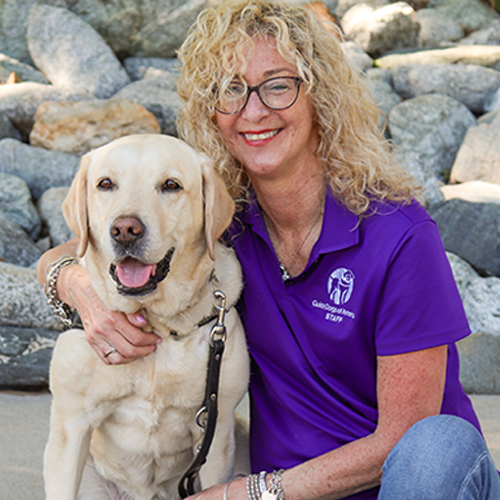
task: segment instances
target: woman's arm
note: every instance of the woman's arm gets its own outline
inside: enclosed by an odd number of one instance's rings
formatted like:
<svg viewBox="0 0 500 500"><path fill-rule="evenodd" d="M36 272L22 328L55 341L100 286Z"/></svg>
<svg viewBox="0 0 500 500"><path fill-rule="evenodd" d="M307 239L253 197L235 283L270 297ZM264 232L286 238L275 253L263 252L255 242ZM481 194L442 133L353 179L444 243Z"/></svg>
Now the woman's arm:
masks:
<svg viewBox="0 0 500 500"><path fill-rule="evenodd" d="M377 391L379 410L379 421L376 431L370 435L285 471L281 477L285 500L306 500L339 499L380 484L383 464L389 452L410 427L419 420L432 415L439 414L441 408L446 374L447 345L434 348L392 356L377 357ZM228 500L247 500L246 479L239 479L230 484L227 496ZM200 500L221 499L225 486L220 485L193 497Z"/></svg>
<svg viewBox="0 0 500 500"><path fill-rule="evenodd" d="M107 309L96 293L90 282L87 271L82 267L75 264L61 268L57 280L57 296L61 300L77 310L83 323L87 339L100 358L107 364L118 364L127 363L151 353L155 349L159 339L156 335L142 331L141 327L145 327L146 321L138 314L125 314ZM47 272L51 266L60 258L64 256L76 256L79 239L75 238L46 252L40 259L37 269L37 276L41 285L45 287ZM112 346L118 351L104 359L104 354Z"/></svg>

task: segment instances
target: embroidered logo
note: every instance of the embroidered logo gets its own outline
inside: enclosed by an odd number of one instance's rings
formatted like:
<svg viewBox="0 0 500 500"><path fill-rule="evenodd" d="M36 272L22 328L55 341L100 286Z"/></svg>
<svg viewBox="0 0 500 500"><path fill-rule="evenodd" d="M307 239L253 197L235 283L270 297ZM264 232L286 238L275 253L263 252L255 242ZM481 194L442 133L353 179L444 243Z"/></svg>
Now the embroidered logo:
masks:
<svg viewBox="0 0 500 500"><path fill-rule="evenodd" d="M339 268L331 273L327 281L327 289L330 300L337 305L342 305L348 302L352 294L354 286L354 282L355 276L351 270L344 268Z"/></svg>

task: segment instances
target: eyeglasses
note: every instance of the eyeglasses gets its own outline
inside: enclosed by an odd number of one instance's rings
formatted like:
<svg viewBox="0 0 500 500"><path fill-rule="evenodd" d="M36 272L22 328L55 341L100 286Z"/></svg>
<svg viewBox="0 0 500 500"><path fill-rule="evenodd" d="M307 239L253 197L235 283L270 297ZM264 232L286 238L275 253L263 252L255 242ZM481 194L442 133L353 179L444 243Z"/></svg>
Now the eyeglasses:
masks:
<svg viewBox="0 0 500 500"><path fill-rule="evenodd" d="M236 114L243 110L249 101L251 93L255 91L264 105L269 108L275 110L282 110L291 107L296 101L298 97L300 86L303 81L300 77L277 77L266 80L258 85L250 87L244 82L233 81L219 94L215 108L219 112L223 114L230 115Z"/></svg>

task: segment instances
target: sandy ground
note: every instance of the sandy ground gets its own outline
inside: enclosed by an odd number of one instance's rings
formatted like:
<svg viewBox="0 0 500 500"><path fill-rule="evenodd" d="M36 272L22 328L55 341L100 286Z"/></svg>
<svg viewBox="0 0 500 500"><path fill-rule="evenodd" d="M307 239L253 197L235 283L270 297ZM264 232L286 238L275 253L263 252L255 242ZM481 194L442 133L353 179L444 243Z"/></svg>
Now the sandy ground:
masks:
<svg viewBox="0 0 500 500"><path fill-rule="evenodd" d="M0 500L44 500L42 469L42 460L44 447L47 440L51 397L48 393L35 394L31 393L27 394L7 392L0 392ZM500 396L472 396L473 402L482 424L485 437L496 464L500 470ZM242 412L246 411L244 406Z"/></svg>

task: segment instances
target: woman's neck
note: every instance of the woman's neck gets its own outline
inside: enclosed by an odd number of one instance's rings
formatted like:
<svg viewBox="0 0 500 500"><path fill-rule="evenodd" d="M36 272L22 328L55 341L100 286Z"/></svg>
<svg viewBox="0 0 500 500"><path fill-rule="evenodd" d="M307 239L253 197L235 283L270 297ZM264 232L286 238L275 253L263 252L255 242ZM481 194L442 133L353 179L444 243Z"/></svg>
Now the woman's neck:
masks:
<svg viewBox="0 0 500 500"><path fill-rule="evenodd" d="M326 192L326 182L323 173L310 173L307 178L297 179L291 179L287 182L255 182L253 186L258 200L264 213L264 218L271 241L280 262L290 276L295 276L301 273L307 264L310 253L321 232Z"/></svg>

